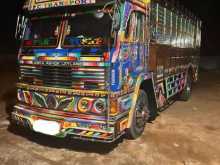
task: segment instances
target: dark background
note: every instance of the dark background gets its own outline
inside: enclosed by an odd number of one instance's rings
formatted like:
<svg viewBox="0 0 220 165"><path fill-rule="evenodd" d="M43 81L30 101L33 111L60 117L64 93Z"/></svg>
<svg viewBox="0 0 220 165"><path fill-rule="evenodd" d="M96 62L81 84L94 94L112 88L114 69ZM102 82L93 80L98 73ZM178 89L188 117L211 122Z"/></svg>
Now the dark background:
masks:
<svg viewBox="0 0 220 165"><path fill-rule="evenodd" d="M219 20L220 22L218 10L220 10L217 4L217 0L211 0L207 1L199 0L180 0L181 3L202 19L203 23L202 30L202 42L201 55L206 56L219 56L218 49L220 45L220 25ZM0 12L1 18L1 28L0 35L1 39L0 52L0 56L10 55L10 54L15 56L15 55L17 51L18 43L14 38L15 29L16 23L16 19L17 15L21 9L22 5L22 0L17 0L16 2L13 0L8 0L1 4L1 8Z"/></svg>
<svg viewBox="0 0 220 165"><path fill-rule="evenodd" d="M202 40L201 55L206 56L218 56L220 55L218 52L218 48L220 44L220 18L220 13L217 11L220 10L220 9L217 2L220 2L216 0L181 0L181 3L188 8L194 13L199 16L203 23L202 28Z"/></svg>

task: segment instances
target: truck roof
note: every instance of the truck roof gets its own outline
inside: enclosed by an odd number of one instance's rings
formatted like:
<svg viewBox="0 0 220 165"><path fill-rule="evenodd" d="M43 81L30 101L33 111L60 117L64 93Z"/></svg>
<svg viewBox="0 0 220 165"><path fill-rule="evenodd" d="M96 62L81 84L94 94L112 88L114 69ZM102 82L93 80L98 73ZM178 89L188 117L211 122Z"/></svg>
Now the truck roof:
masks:
<svg viewBox="0 0 220 165"><path fill-rule="evenodd" d="M55 8L69 7L74 6L91 5L100 5L116 1L117 0L25 0L25 2L23 8L24 9L30 11L34 11L46 9ZM149 3L152 0L129 0L127 1L135 2L143 4Z"/></svg>
<svg viewBox="0 0 220 165"><path fill-rule="evenodd" d="M23 9L31 11L41 10L45 9L56 8L69 7L73 6L86 5L99 5L104 4L110 2L114 2L114 0L26 0L24 5L23 8Z"/></svg>

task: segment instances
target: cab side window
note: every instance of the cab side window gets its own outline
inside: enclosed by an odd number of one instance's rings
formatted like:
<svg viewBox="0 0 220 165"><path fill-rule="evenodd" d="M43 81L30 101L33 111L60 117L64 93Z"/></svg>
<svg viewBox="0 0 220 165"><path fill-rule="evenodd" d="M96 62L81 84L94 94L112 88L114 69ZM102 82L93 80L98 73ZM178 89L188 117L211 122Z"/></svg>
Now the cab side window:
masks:
<svg viewBox="0 0 220 165"><path fill-rule="evenodd" d="M125 32L125 39L129 42L144 42L146 34L146 33L145 29L146 25L145 15L140 12L132 12L129 19L127 23L127 26Z"/></svg>
<svg viewBox="0 0 220 165"><path fill-rule="evenodd" d="M136 16L134 12L132 12L127 23L126 29L125 32L125 39L130 42L133 42L134 40L135 35L137 34L135 34L136 30L135 32L136 28L135 30L136 23L137 19L136 21Z"/></svg>
<svg viewBox="0 0 220 165"><path fill-rule="evenodd" d="M138 42L144 42L146 33L146 24L145 15L139 12L136 13L137 17L137 30L136 28L137 33L135 34L137 34L136 39Z"/></svg>

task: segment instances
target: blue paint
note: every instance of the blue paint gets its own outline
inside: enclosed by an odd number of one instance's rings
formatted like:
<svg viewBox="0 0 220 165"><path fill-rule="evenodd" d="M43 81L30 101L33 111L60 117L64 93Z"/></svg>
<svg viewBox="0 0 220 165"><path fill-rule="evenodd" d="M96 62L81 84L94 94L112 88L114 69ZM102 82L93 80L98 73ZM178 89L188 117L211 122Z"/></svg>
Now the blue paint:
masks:
<svg viewBox="0 0 220 165"><path fill-rule="evenodd" d="M101 50L97 48L91 48L90 51L90 53L94 53L95 54Z"/></svg>
<svg viewBox="0 0 220 165"><path fill-rule="evenodd" d="M55 57L60 57L67 56L68 52L68 50L66 49L34 49L33 52L34 50L34 54L36 57L45 56L53 57L57 56Z"/></svg>
<svg viewBox="0 0 220 165"><path fill-rule="evenodd" d="M111 74L110 72L111 84L111 89L114 93L115 92L120 90L120 86L119 77L120 62L117 60L113 65L112 63Z"/></svg>
<svg viewBox="0 0 220 165"><path fill-rule="evenodd" d="M82 39L81 38L73 37L66 37L66 41L67 40L71 43L68 45L73 45L77 46L81 45L81 41Z"/></svg>

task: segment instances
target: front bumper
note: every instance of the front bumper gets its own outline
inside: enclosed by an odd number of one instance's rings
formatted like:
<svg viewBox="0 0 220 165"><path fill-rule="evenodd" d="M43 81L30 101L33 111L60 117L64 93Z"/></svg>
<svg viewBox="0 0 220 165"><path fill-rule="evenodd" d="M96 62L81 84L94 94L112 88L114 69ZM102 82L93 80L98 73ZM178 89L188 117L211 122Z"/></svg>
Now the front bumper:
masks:
<svg viewBox="0 0 220 165"><path fill-rule="evenodd" d="M115 134L116 123L112 122L108 122L102 118L100 117L85 116L69 115L68 113L62 112L61 116L61 112L50 110L40 108L36 108L20 104L13 107L15 108L13 112L12 113L12 120L17 123L16 124L24 126L30 128L31 130L45 134L47 134L47 133L35 130L34 127L35 122L40 120L45 121L51 121L58 124L59 126L59 132L55 134L53 134L53 136L60 137L66 137L71 136L69 137L85 140L95 141L108 142L112 142L116 140L116 139L120 137L120 134ZM43 127L47 128L47 124L40 129L44 129Z"/></svg>

